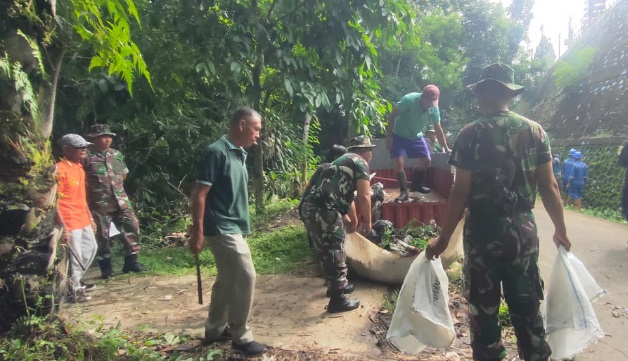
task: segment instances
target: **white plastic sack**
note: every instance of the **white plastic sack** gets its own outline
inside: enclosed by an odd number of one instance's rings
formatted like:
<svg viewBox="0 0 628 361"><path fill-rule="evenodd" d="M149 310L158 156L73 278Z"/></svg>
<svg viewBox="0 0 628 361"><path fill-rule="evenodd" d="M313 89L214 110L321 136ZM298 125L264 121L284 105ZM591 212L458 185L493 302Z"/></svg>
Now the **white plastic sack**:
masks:
<svg viewBox="0 0 628 361"><path fill-rule="evenodd" d="M110 225L109 232L109 236L110 238L115 236L119 234L120 234L120 232L117 228L113 222L111 222Z"/></svg>
<svg viewBox="0 0 628 361"><path fill-rule="evenodd" d="M568 252L561 246L550 276L549 285L545 303L546 309L547 339L552 351L552 359L563 359L570 358L584 350L589 343L604 336L590 301L605 293L580 261L572 254Z"/></svg>
<svg viewBox="0 0 628 361"><path fill-rule="evenodd" d="M444 348L452 344L455 338L455 332L448 304L448 279L445 273L440 260L428 261L423 251L413 262L406 276L398 298L396 308L386 338L400 350L409 354L416 355L427 346Z"/></svg>

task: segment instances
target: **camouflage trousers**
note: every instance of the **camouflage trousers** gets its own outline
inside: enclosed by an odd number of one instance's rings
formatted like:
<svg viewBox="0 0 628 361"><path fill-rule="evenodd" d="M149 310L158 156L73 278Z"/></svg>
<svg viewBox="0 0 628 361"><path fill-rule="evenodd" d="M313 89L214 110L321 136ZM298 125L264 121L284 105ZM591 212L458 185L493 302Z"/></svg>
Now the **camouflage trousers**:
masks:
<svg viewBox="0 0 628 361"><path fill-rule="evenodd" d="M304 202L302 208L302 219L306 229L319 256L326 281L330 290L342 290L347 284L347 272L346 257L344 245L345 239L345 233L344 226L341 214L335 210L321 208L310 202Z"/></svg>
<svg viewBox="0 0 628 361"><path fill-rule="evenodd" d="M469 317L473 355L474 360L500 360L508 356L501 339L501 329L498 319L502 290L510 315L517 339L517 344L520 358L526 361L548 360L552 353L545 339L545 331L539 302L543 299L543 286L538 267L538 251L530 255L513 259L484 255L465 243L465 257L463 269L463 280L465 295L469 304Z"/></svg>
<svg viewBox="0 0 628 361"><path fill-rule="evenodd" d="M109 236L110 228L112 221L121 234L124 248L127 255L138 253L140 251L139 236L139 224L132 208L120 209L119 208L113 211L98 211L92 210L92 215L97 226L96 236L98 244L97 260L110 259L112 255L112 242Z"/></svg>

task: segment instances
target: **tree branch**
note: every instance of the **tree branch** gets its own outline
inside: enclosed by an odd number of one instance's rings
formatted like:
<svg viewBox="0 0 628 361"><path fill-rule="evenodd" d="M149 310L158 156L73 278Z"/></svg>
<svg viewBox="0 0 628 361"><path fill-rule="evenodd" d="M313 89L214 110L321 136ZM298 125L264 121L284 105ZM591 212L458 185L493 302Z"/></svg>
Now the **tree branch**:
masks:
<svg viewBox="0 0 628 361"><path fill-rule="evenodd" d="M306 1L302 1L302 2L289 12L277 20L278 23L280 23L287 18L289 18L290 17L305 5Z"/></svg>
<svg viewBox="0 0 628 361"><path fill-rule="evenodd" d="M61 50L57 59L53 60L54 64L52 65L53 75L51 85L44 90L45 95L40 103L41 115L41 121L39 127L39 132L40 136L46 139L50 137L52 130L54 119L54 113L58 81L61 73L61 69L65 52L65 50Z"/></svg>
<svg viewBox="0 0 628 361"><path fill-rule="evenodd" d="M267 13L266 17L268 21L270 21L270 17L273 11L276 4L276 0L274 1L273 1Z"/></svg>

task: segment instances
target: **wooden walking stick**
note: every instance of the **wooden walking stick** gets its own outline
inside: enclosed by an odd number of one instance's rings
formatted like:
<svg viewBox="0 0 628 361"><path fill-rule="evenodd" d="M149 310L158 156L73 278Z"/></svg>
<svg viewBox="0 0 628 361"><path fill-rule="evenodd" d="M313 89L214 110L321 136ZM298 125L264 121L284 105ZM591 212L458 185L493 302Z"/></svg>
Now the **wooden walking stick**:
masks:
<svg viewBox="0 0 628 361"><path fill-rule="evenodd" d="M198 299L198 303L202 305L203 303L202 287L201 272L199 256L198 254L195 254L196 267L197 275L197 287Z"/></svg>

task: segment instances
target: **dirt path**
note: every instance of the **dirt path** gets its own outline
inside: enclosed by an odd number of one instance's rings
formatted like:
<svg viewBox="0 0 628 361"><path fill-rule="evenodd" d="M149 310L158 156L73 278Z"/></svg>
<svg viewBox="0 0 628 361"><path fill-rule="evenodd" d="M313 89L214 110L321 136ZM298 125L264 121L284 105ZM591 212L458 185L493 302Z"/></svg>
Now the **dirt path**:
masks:
<svg viewBox="0 0 628 361"><path fill-rule="evenodd" d="M369 331L371 323L369 316L377 312L381 306L386 287L358 282L354 294L361 300L362 306L356 311L339 315L330 315L324 311L328 301L325 295L322 278L285 275L269 276L258 276L255 298L250 324L258 340L274 347L289 350L315 350L367 359L382 359L380 350L376 345L376 339ZM205 277L204 282L204 306L197 303L196 276L170 277L154 277L148 276L123 279L98 284L98 288L92 292L93 300L87 303L69 306L68 312L79 316L82 321L93 321L96 327L102 322L111 327L119 323L122 330L140 330L162 334L168 332L177 333L185 329L190 335L202 337L213 277Z"/></svg>
<svg viewBox="0 0 628 361"><path fill-rule="evenodd" d="M595 311L603 329L608 336L596 344L589 347L585 353L577 356L577 361L610 360L628 360L628 344L624 339L628 324L628 226L624 224L619 224L584 215L576 212L566 211L566 220L569 236L573 246L572 251L574 255L580 259L602 287L608 291L608 295L594 304ZM548 279L557 251L552 240L553 226L545 210L538 204L535 213L541 241L540 266L544 278Z"/></svg>

